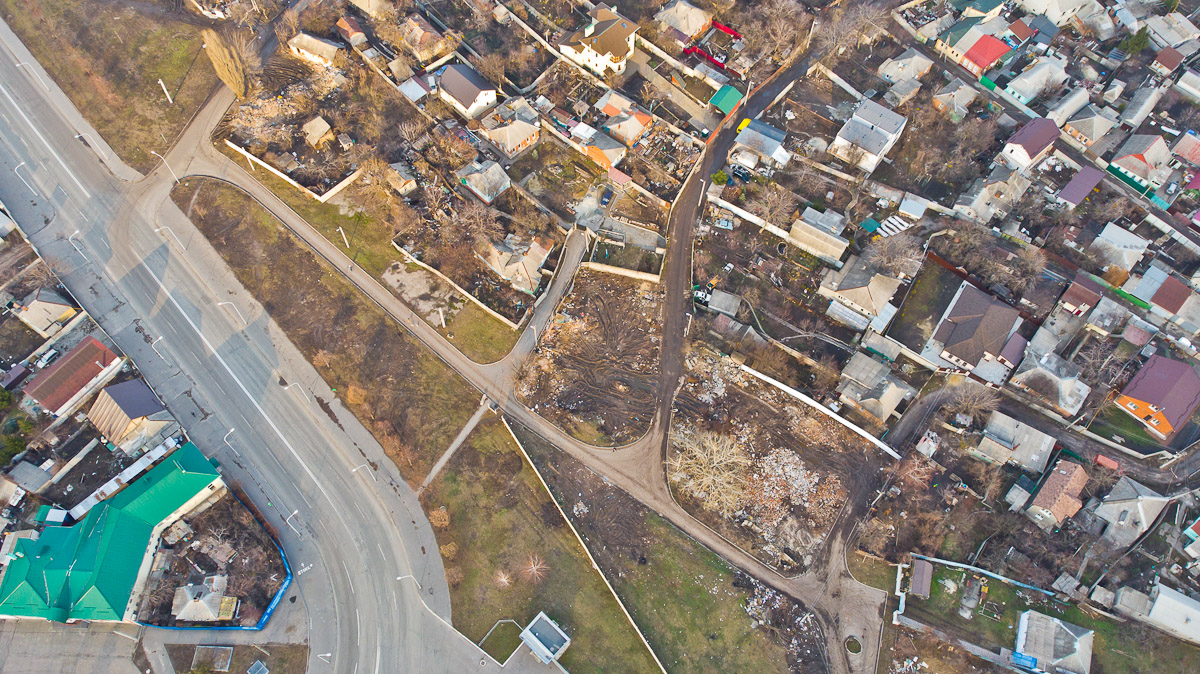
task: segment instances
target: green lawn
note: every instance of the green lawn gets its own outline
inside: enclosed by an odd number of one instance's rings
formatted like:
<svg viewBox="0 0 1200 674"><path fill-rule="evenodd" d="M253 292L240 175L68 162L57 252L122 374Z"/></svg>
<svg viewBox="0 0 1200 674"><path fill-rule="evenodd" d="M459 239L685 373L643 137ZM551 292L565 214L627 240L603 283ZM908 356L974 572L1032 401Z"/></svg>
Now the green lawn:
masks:
<svg viewBox="0 0 1200 674"><path fill-rule="evenodd" d="M864 556L855 552L851 552L846 556L847 565L854 578L863 584L890 592L895 589L896 567L876 559Z"/></svg>
<svg viewBox="0 0 1200 674"><path fill-rule="evenodd" d="M450 517L450 527L437 533L451 585L451 598L455 627L478 643L499 619L511 619L524 626L542 610L564 628L573 640L561 662L571 672L653 672L656 665L550 498L503 424L490 415L479 425L421 497L427 512L445 506ZM538 558L546 566L539 579L528 571L531 559ZM511 639L502 636L494 646L495 635L487 641L501 656ZM444 553L450 543L458 547L452 558ZM507 584L499 575L507 573Z"/></svg>
<svg viewBox="0 0 1200 674"><path fill-rule="evenodd" d="M732 570L723 560L654 514L645 514L650 544L644 555L645 565L636 559L622 558L613 582L669 672L788 672L783 646L775 643L749 620L744 608L745 590L734 587Z"/></svg>
<svg viewBox="0 0 1200 674"><path fill-rule="evenodd" d="M493 631L486 637L480 645L497 662L503 663L521 646L520 634L522 627L509 622L497 624Z"/></svg>
<svg viewBox="0 0 1200 674"><path fill-rule="evenodd" d="M1107 404L1089 428L1092 432L1111 439L1114 435L1119 436L1124 440L1124 444L1134 447L1140 446L1154 450L1161 449L1164 445L1150 434L1141 423L1121 410L1114 404Z"/></svg>
<svg viewBox="0 0 1200 674"><path fill-rule="evenodd" d="M471 301L463 300L463 305L447 323L447 328L437 327L438 331L448 338L464 355L479 363L490 363L502 359L515 345L521 333L503 323Z"/></svg>
<svg viewBox="0 0 1200 674"><path fill-rule="evenodd" d="M946 309L961 283L961 279L937 263L927 260L908 292L887 334L917 351L922 348L936 327L937 322Z"/></svg>
<svg viewBox="0 0 1200 674"><path fill-rule="evenodd" d="M165 3L144 5L140 10L104 0L0 0L0 15L90 123L121 158L138 171L147 172L158 160L150 151L164 153L219 81L202 51L202 42L194 14L170 11ZM162 80L175 102L169 104L158 80Z"/></svg>

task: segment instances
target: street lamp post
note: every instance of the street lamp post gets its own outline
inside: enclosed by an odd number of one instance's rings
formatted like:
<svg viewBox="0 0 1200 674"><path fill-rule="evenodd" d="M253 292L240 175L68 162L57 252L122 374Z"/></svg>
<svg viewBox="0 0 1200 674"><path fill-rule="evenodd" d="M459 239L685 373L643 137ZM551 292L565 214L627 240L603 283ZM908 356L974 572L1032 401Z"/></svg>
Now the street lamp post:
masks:
<svg viewBox="0 0 1200 674"><path fill-rule="evenodd" d="M160 233L164 230L170 232L171 236L175 239L177 243L183 250L187 250L187 247L174 232L169 226L164 225L154 229L155 233Z"/></svg>
<svg viewBox="0 0 1200 674"><path fill-rule="evenodd" d="M373 480L377 482L377 477L375 476L373 471L369 470L369 465L367 464L363 464L351 470L353 471L350 472L354 473L358 472L361 468L368 468L365 472L372 477Z"/></svg>
<svg viewBox="0 0 1200 674"><path fill-rule="evenodd" d="M301 536L301 534L297 528L290 522L291 518L295 516L298 512L298 508L285 519L285 523L295 532L297 536Z"/></svg>
<svg viewBox="0 0 1200 674"><path fill-rule="evenodd" d="M154 150L150 150L150 153L160 158L165 166L166 166L173 177L175 182L178 183L179 179L172 169L169 164L163 156Z"/></svg>
<svg viewBox="0 0 1200 674"><path fill-rule="evenodd" d="M421 585L417 579L411 574L407 574L409 575L405 575L397 577L396 580L399 581L406 579L411 579L416 585L419 590L423 589Z"/></svg>
<svg viewBox="0 0 1200 674"><path fill-rule="evenodd" d="M79 255L86 261L91 262L87 256L82 250L79 244L76 242L75 237L79 234L79 230L77 230L68 236L68 240L74 248Z"/></svg>

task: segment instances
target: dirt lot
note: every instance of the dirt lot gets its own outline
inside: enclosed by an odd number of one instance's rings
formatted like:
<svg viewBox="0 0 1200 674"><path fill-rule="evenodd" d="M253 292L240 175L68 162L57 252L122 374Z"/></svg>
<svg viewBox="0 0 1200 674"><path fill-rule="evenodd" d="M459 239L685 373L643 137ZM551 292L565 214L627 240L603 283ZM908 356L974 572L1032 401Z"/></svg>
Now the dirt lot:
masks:
<svg viewBox="0 0 1200 674"><path fill-rule="evenodd" d="M563 301L556 316L542 336L536 354L523 368L517 388L517 397L579 439L593 444L620 445L636 439L648 429L655 410L660 338L662 289L651 284L584 269L577 274L572 292Z"/></svg>
<svg viewBox="0 0 1200 674"><path fill-rule="evenodd" d="M233 653L228 672L242 674L257 661L262 661L272 674L302 674L306 673L309 648L306 644L291 644L265 643L257 646L245 645L233 645ZM174 670L180 674L194 671L201 672L213 670L191 669L197 646L186 644L167 644L166 648Z"/></svg>
<svg viewBox="0 0 1200 674"><path fill-rule="evenodd" d="M421 497L427 512L434 513L444 506L449 524L438 528L439 517L432 517L450 585L455 627L478 643L499 619L509 619L525 625L543 609L572 636L572 644L563 657L563 665L571 671L654 671L653 661L598 574L593 571L581 547L535 474L524 460L510 433L499 420L489 414ZM498 628L482 646L502 663L519 643L517 630L502 632Z"/></svg>
<svg viewBox="0 0 1200 674"><path fill-rule="evenodd" d="M111 451L103 445L97 445L91 449L85 458L71 470L69 474L57 484L48 488L43 494L46 500L68 510L72 508L113 477L133 463L134 459L121 451Z"/></svg>
<svg viewBox="0 0 1200 674"><path fill-rule="evenodd" d="M419 484L477 406L477 394L464 382L340 277L336 277L272 217L236 189L212 181L189 180L177 187L172 196L185 211L191 203L190 215L237 276L337 392L347 406L372 432L409 482Z"/></svg>
<svg viewBox="0 0 1200 674"><path fill-rule="evenodd" d="M805 617L809 614L800 603L776 594L745 575L573 459L518 426L516 432L558 500L584 538L599 566L606 574L668 672L695 673L742 672L819 674L825 672L822 636Z"/></svg>
<svg viewBox="0 0 1200 674"><path fill-rule="evenodd" d="M211 22L183 10L183 2L168 10L167 4L112 2L104 0L69 0L47 3L36 0L3 0L0 5L3 18L77 107L123 160L139 171L148 171L158 159L149 153L151 149L163 153L218 82L209 61L202 54L200 29ZM169 105L157 80L162 79L175 102Z"/></svg>
<svg viewBox="0 0 1200 674"><path fill-rule="evenodd" d="M1009 671L971 655L960 648L943 643L936 638L907 628L899 628L891 655L891 661L887 662L885 653L881 666L887 674L912 674L916 672L927 674L1000 674Z"/></svg>
<svg viewBox="0 0 1200 674"><path fill-rule="evenodd" d="M791 571L808 568L846 505L862 498L873 485L876 468L882 464L880 451L823 414L741 371L728 359L702 346L686 355L687 376L676 402L668 470L677 499L694 515L765 562ZM688 458L703 455L709 442L725 442L719 461L693 461Z"/></svg>
<svg viewBox="0 0 1200 674"><path fill-rule="evenodd" d="M182 520L195 532L182 539L169 552L165 552L168 566L165 572L153 571L147 583L139 616L145 622L158 625L176 625L175 618L170 614L175 589L189 583L200 584L209 575L224 575L229 578L225 595L239 598L240 603L236 620L221 624L252 626L257 622L283 583L286 573L280 552L270 537L246 507L231 494L227 494L216 503L199 514Z"/></svg>

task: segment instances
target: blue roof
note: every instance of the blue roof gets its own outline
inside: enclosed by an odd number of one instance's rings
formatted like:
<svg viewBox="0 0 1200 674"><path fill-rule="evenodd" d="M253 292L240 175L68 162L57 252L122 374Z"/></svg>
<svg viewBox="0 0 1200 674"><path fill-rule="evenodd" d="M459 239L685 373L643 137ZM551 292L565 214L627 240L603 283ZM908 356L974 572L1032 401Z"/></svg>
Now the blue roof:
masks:
<svg viewBox="0 0 1200 674"><path fill-rule="evenodd" d="M861 223L860 222L860 227L869 233L874 233L882 224L872 218L868 218Z"/></svg>
<svg viewBox="0 0 1200 674"><path fill-rule="evenodd" d="M747 128L778 142L782 143L786 136L786 132L758 120L752 120Z"/></svg>

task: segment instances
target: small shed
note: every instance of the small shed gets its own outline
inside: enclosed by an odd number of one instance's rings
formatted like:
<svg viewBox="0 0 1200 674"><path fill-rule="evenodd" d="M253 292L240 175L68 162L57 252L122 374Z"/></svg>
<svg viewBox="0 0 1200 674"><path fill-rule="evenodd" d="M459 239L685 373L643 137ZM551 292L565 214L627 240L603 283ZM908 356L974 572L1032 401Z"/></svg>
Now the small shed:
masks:
<svg viewBox="0 0 1200 674"><path fill-rule="evenodd" d="M928 599L930 595L933 572L933 565L928 561L924 559L917 559L913 562L909 593L919 598Z"/></svg>
<svg viewBox="0 0 1200 674"><path fill-rule="evenodd" d="M531 650L534 656L545 665L557 660L567 648L571 641L570 637L553 621L543 612L539 612L532 622L521 632L520 638Z"/></svg>
<svg viewBox="0 0 1200 674"><path fill-rule="evenodd" d="M726 115L731 114L737 107L743 99L743 94L732 86L726 84L719 89L711 98L709 103L719 109Z"/></svg>
<svg viewBox="0 0 1200 674"><path fill-rule="evenodd" d="M303 125L302 130L307 144L314 148L318 148L326 142L333 139L334 135L330 125L322 116L318 115Z"/></svg>

